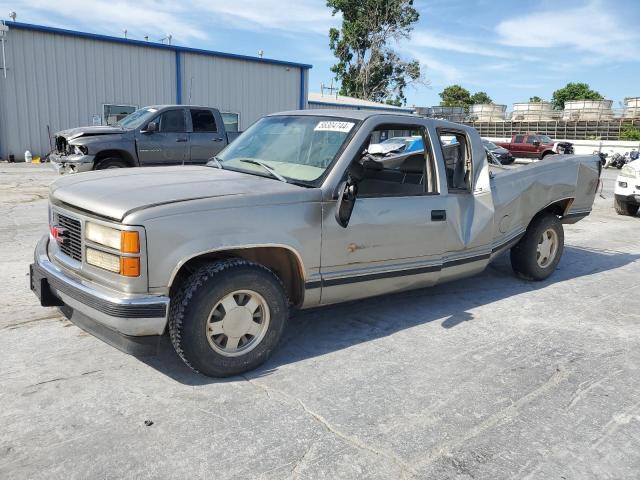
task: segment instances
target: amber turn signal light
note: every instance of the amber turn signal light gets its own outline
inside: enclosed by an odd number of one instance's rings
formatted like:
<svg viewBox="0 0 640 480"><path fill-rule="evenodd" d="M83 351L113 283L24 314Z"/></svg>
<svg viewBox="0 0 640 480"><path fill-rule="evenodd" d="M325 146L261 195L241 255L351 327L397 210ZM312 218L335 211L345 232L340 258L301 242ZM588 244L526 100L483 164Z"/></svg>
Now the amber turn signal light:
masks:
<svg viewBox="0 0 640 480"><path fill-rule="evenodd" d="M139 233L136 231L121 231L121 251L124 253L139 253L140 251Z"/></svg>
<svg viewBox="0 0 640 480"><path fill-rule="evenodd" d="M131 277L136 277L140 276L140 258L136 257L120 257L120 274L124 276Z"/></svg>

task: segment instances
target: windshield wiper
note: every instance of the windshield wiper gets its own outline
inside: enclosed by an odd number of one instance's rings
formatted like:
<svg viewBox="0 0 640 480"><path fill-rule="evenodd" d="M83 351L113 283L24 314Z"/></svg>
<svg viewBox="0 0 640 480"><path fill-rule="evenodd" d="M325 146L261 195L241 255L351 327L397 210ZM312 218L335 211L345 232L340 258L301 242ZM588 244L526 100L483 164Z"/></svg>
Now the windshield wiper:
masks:
<svg viewBox="0 0 640 480"><path fill-rule="evenodd" d="M249 159L239 159L240 162L253 164L261 166L264 169L273 177L285 183L288 183L287 179L278 173L271 167L267 164L259 160Z"/></svg>
<svg viewBox="0 0 640 480"><path fill-rule="evenodd" d="M211 157L207 163L207 166L211 166L212 163L216 168L220 169L224 169L222 164L218 159L218 158L214 156L215 157Z"/></svg>

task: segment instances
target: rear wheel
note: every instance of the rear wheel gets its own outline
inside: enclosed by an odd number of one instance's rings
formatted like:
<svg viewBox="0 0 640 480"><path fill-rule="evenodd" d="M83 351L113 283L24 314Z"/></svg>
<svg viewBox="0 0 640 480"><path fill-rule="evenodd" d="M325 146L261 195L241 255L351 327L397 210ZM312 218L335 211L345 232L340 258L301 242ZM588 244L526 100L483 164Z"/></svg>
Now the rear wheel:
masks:
<svg viewBox="0 0 640 480"><path fill-rule="evenodd" d="M223 377L240 374L255 368L267 360L279 341L288 319L288 302L282 283L272 271L260 265L241 259L227 259L205 265L192 274L185 282L171 302L169 325L170 338L177 353L189 367L208 376Z"/></svg>
<svg viewBox="0 0 640 480"><path fill-rule="evenodd" d="M628 202L614 198L614 206L616 213L620 215L631 216L635 216L640 208L640 205Z"/></svg>
<svg viewBox="0 0 640 480"><path fill-rule="evenodd" d="M548 278L555 270L560 260L563 251L564 241L564 231L559 218L555 215L546 213L533 218L523 238L511 249L510 257L513 270L522 277L538 281Z"/></svg>
<svg viewBox="0 0 640 480"><path fill-rule="evenodd" d="M125 168L129 166L125 161L117 157L109 157L99 161L95 168L96 170L100 170L118 168Z"/></svg>

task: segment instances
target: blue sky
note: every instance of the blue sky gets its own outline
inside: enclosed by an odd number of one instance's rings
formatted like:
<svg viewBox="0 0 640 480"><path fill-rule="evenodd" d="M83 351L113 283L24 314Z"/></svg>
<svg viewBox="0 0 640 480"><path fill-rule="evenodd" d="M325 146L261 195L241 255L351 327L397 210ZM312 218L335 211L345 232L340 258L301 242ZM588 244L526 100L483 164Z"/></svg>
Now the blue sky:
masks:
<svg viewBox="0 0 640 480"><path fill-rule="evenodd" d="M584 81L613 101L616 108L626 96L640 96L640 1L636 0L458 0L416 0L415 5L421 15L410 39L395 46L404 59L419 59L430 85L407 89L408 105L428 106L439 104L438 94L444 86L459 83L471 91L485 90L496 103L510 104L536 95L548 99L554 90L571 81ZM126 28L129 37L141 39L147 34L153 41L172 33L175 44L252 55L263 49L266 57L310 63L314 66L310 75L310 91L319 91L320 82L330 83L333 58L328 46L328 28L340 25L340 17L332 17L323 0L184 0L180 2L168 0L55 0L0 0L0 17L6 18L10 10L16 11L20 21L120 36Z"/></svg>

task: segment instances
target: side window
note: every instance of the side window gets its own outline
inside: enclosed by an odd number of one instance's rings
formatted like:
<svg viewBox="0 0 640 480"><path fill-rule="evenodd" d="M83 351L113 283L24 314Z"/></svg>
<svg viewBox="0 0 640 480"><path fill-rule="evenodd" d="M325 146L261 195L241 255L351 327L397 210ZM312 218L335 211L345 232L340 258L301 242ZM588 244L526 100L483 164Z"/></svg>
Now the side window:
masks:
<svg viewBox="0 0 640 480"><path fill-rule="evenodd" d="M523 143L524 141L524 135L516 135L514 142L515 143Z"/></svg>
<svg viewBox="0 0 640 480"><path fill-rule="evenodd" d="M209 110L200 110L190 109L193 129L193 133L212 132L217 132L217 129L213 113Z"/></svg>
<svg viewBox="0 0 640 480"><path fill-rule="evenodd" d="M363 167L363 177L358 184L358 195L364 197L401 196L417 195L429 193L437 193L437 186L432 151L428 142L425 146L426 133L424 127L417 125L381 125L372 131L364 147L359 161ZM412 149L406 148L411 143Z"/></svg>
<svg viewBox="0 0 640 480"><path fill-rule="evenodd" d="M528 135L526 143L528 144L532 144L537 140L537 136L533 135Z"/></svg>
<svg viewBox="0 0 640 480"><path fill-rule="evenodd" d="M472 163L470 143L464 133L458 131L442 130L438 130L443 157L445 162L447 182L449 190L451 193L471 192L472 188Z"/></svg>
<svg viewBox="0 0 640 480"><path fill-rule="evenodd" d="M186 131L186 126L184 114L184 109L177 109L175 110L169 110L163 113L158 117L159 121L159 132L166 133L172 132L181 133Z"/></svg>
<svg viewBox="0 0 640 480"><path fill-rule="evenodd" d="M220 112L225 126L225 130L228 132L239 132L239 114L230 112Z"/></svg>

